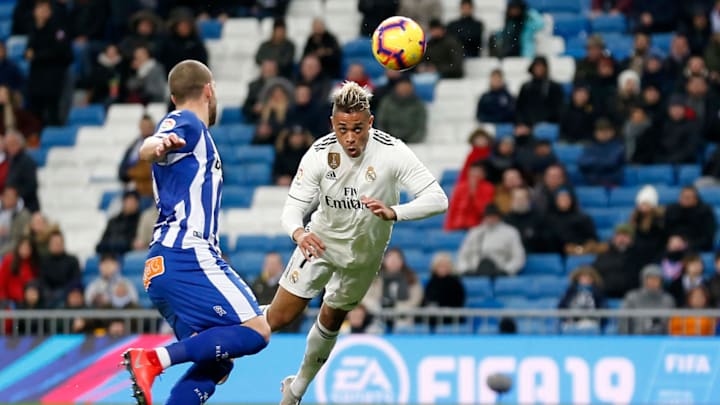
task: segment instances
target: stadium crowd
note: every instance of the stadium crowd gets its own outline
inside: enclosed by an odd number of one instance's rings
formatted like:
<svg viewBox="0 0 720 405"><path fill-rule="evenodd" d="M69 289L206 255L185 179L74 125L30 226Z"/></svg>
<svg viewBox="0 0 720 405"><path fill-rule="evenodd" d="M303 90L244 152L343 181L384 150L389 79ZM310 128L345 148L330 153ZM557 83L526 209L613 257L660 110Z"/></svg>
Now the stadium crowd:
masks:
<svg viewBox="0 0 720 405"><path fill-rule="evenodd" d="M176 0L73 1L18 0L13 14L12 35L28 35L25 70L9 59L5 47L0 45L0 129L2 133L0 236L0 298L6 308L138 308L138 290L121 272L120 259L125 252L146 250L157 214L152 202L151 166L138 158L139 145L153 133L156 117L144 116L138 124L138 137L127 149L117 173L126 188L95 249L101 258L97 278L83 287L79 260L65 250L62 230L43 215L37 193L37 167L25 149L38 146L43 126L64 124L70 105L169 102L165 75L177 62L190 57L208 63L208 54L196 24L207 19L274 18L272 33L254 54L260 75L250 82L241 109L247 123L255 126L252 144L274 146L276 152L271 180L278 185L289 185L306 148L329 130L329 96L340 80L351 80L373 89L376 126L409 143L421 143L427 134L427 107L415 88L414 76L428 74L457 79L465 75L463 59L484 55L533 58L527 69L531 76L515 98L505 85L502 69L490 72L488 92L478 95L476 114L479 127L469 135L470 149L454 186L444 229L469 231L458 252L439 252L432 258L429 280L423 280L407 265L402 249L388 249L378 278L361 305L349 314L346 331L378 333L416 320L408 318L383 326L373 317L384 308L465 307L464 277L513 277L523 269L528 253L556 253L566 257L594 254L594 260L570 273L567 291L557 297L559 308L607 309L613 301L625 308L715 308L720 306L720 253L714 257L715 273L709 280L699 253L714 250L717 224L713 208L704 202L696 189L720 184L720 149L706 153L720 138L720 3L713 0L592 0L591 17L624 14L634 41L628 57L616 58L600 34L587 37L584 56L578 58L571 88L551 80L548 58L536 54L534 39L545 23L540 13L523 0L509 0L503 29L487 33L481 20L475 19L472 0L459 0L460 18L444 24L440 0L358 0L358 10L363 16L359 32L366 37L385 18L398 14L415 18L429 33L425 61L412 72L386 71L381 79L370 77L362 63L350 63L343 72L342 45L318 18L301 53L289 38L284 16L289 0L225 0L198 7L199 2ZM629 222L617 225L607 241L577 199L576 187L589 185L610 188L622 185L624 165L703 163L702 177L684 187L675 203L661 205L656 187L646 185L638 192ZM631 320L618 325L619 333L715 334L716 320L701 318ZM537 123L558 124L560 143L581 145L577 175L571 175L555 154L553 143L533 133ZM281 255L271 251L252 287L262 303L273 297L283 266ZM73 321L74 332L127 333L122 322ZM651 33L675 32L667 54L653 46ZM563 321L563 327L596 327L605 320L577 319ZM501 136L485 130L483 124L512 124L512 134Z"/></svg>

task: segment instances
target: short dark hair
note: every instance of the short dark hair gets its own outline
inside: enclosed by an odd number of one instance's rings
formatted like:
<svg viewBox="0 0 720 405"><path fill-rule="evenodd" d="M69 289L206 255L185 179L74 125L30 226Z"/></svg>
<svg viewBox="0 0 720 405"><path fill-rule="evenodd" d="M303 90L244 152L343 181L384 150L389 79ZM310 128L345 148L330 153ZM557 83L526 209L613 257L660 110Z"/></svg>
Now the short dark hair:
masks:
<svg viewBox="0 0 720 405"><path fill-rule="evenodd" d="M201 62L194 60L184 60L172 68L168 76L168 83L171 95L174 99L175 104L180 104L188 100L200 97L205 86L212 81L212 76L209 69Z"/></svg>
<svg viewBox="0 0 720 405"><path fill-rule="evenodd" d="M474 6L473 5L473 0L461 0L460 4L461 6L466 5Z"/></svg>

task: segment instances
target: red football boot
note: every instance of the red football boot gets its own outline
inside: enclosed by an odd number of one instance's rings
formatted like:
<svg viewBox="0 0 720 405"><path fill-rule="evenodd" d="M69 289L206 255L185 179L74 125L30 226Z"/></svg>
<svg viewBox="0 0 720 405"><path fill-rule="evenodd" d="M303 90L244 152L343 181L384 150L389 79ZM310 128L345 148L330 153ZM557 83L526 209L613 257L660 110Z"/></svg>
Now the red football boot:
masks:
<svg viewBox="0 0 720 405"><path fill-rule="evenodd" d="M163 372L163 369L154 350L137 349L131 348L123 353L123 364L130 375L132 383L133 395L136 399L137 405L152 405L152 396L151 389L155 378Z"/></svg>

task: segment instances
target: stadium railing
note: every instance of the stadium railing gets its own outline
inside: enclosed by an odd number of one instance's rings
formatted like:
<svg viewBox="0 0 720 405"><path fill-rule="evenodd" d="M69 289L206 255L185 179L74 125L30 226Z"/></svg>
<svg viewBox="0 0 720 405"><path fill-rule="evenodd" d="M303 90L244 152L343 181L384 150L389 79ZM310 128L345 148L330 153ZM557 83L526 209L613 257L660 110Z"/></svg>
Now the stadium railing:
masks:
<svg viewBox="0 0 720 405"><path fill-rule="evenodd" d="M706 318L711 320L713 333L720 317L720 309L695 310L679 309L672 310L660 309L609 309L597 310L511 309L441 308L418 308L411 310L384 310L373 315L374 324L387 333L402 334L438 334L489 335L501 333L511 333L537 335L616 335L623 331L622 322L649 320L663 325L660 333L667 332L667 324L671 318ZM9 310L0 312L0 336L44 336L71 333L73 322L77 319L96 322L123 322L125 333L137 333L141 334L170 333L169 329L157 311L151 309L115 310ZM680 322L682 335L700 335L701 322ZM318 315L318 308L307 309L305 316L307 320L312 320Z"/></svg>

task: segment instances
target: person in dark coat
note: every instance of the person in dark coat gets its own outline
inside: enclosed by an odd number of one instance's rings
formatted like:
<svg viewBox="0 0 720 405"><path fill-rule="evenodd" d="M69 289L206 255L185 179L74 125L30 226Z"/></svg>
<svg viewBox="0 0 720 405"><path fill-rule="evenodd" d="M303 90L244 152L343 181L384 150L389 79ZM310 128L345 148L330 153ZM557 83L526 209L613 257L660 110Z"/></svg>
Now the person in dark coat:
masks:
<svg viewBox="0 0 720 405"><path fill-rule="evenodd" d="M295 126L290 129L281 132L276 142L276 156L273 167L273 180L276 185L289 186L298 169L301 160L306 151L312 144L315 138L305 129L300 126Z"/></svg>
<svg viewBox="0 0 720 405"><path fill-rule="evenodd" d="M90 103L99 103L107 106L124 98L124 81L127 75L119 48L113 44L109 44L102 52L98 54L96 61L93 65L87 78L82 80L78 86L87 90L87 101Z"/></svg>
<svg viewBox="0 0 720 405"><path fill-rule="evenodd" d="M259 303L264 305L270 303L275 295L279 287L279 281L283 273L284 268L282 256L279 253L270 251L266 253L263 264L259 277L251 284L251 288ZM278 332L281 333L295 333L299 332L302 322L303 317L297 317L297 319Z"/></svg>
<svg viewBox="0 0 720 405"><path fill-rule="evenodd" d="M452 258L450 255L443 253L438 253L434 255L431 265L431 277L425 287L422 306L436 308L461 308L465 305L466 293L462 281L458 276L454 274L454 268ZM442 320L445 323L452 323L458 319L447 318ZM431 324L435 324L437 320L431 318Z"/></svg>
<svg viewBox="0 0 720 405"><path fill-rule="evenodd" d="M669 84L671 89L676 88L675 83L681 78L691 56L691 52L687 38L681 34L676 34L673 38L671 44L670 51L664 62L664 67L670 79L670 83Z"/></svg>
<svg viewBox="0 0 720 405"><path fill-rule="evenodd" d="M246 98L243 104L242 111L247 122L252 123L256 122L262 109L262 101L260 97L267 83L278 76L278 69L276 61L268 59L264 61L260 66L260 75L248 84L248 89Z"/></svg>
<svg viewBox="0 0 720 405"><path fill-rule="evenodd" d="M311 35L309 36L304 48L302 56L304 57L311 54L319 58L322 68L322 73L329 77L336 78L340 77L341 73L342 50L336 37L328 31L322 19L316 18L313 22Z"/></svg>
<svg viewBox="0 0 720 405"><path fill-rule="evenodd" d="M653 263L658 263L662 256L668 236L665 227L665 208L659 206L659 196L655 187L648 185L641 188L636 197L636 207L630 217L630 224L634 230L634 254L636 259L641 267Z"/></svg>
<svg viewBox="0 0 720 405"><path fill-rule="evenodd" d="M666 286L666 290L674 299L677 307L682 307L686 306L688 293L695 288L705 286L704 275L704 264L702 258L696 254L691 254L682 259L682 275Z"/></svg>
<svg viewBox="0 0 720 405"><path fill-rule="evenodd" d="M511 205L510 212L505 216L504 221L518 230L524 247L526 252L535 253L544 251L544 246L542 238L542 233L543 221L542 217L532 205L529 191L525 186L511 190Z"/></svg>
<svg viewBox="0 0 720 405"><path fill-rule="evenodd" d="M625 158L624 146L621 140L617 139L614 127L610 121L604 118L600 118L595 125L595 133L593 142L585 146L578 160L578 166L586 181L590 185L611 187L621 184L623 179L623 170Z"/></svg>
<svg viewBox="0 0 720 405"><path fill-rule="evenodd" d="M190 10L182 8L174 11L170 17L169 30L169 34L163 41L158 53L159 62L164 65L165 71L169 72L177 63L187 59L192 59L208 64L208 54L203 41L200 37L197 30L194 18Z"/></svg>
<svg viewBox="0 0 720 405"><path fill-rule="evenodd" d="M594 107L596 116L612 116L615 112L615 102L617 95L617 71L615 62L610 56L603 56L598 62L596 76L589 82L591 98L591 103Z"/></svg>
<svg viewBox="0 0 720 405"><path fill-rule="evenodd" d="M463 51L461 46L455 37L448 35L445 27L440 20L434 19L430 21L430 38L427 43L424 61L417 69L421 72L427 72L438 73L441 78L461 78L464 74Z"/></svg>
<svg viewBox="0 0 720 405"><path fill-rule="evenodd" d="M583 85L576 85L573 90L570 102L567 105L561 116L560 127L560 139L568 143L585 142L592 140L594 123L596 118L595 110L591 102L590 87Z"/></svg>
<svg viewBox="0 0 720 405"><path fill-rule="evenodd" d="M33 14L35 23L29 35L25 57L30 64L27 93L30 110L43 121L44 125L60 125L64 120L60 115L60 100L63 89L62 83L64 83L68 72L68 66L72 63L73 57L69 35L57 19L53 18L52 7L49 0L39 0L36 4Z"/></svg>
<svg viewBox="0 0 720 405"><path fill-rule="evenodd" d="M683 188L680 194L679 201L669 206L666 213L666 227L668 235L679 235L685 237L689 244L691 250L698 251L707 251L712 250L714 237L717 227L715 215L711 207L703 202L697 191L694 187L689 186Z"/></svg>
<svg viewBox="0 0 720 405"><path fill-rule="evenodd" d="M557 190L566 189L574 196L574 189L569 179L565 168L560 164L553 164L546 169L542 177L536 184L532 193L533 206L543 215L547 214L555 204Z"/></svg>
<svg viewBox="0 0 720 405"><path fill-rule="evenodd" d="M491 72L489 90L482 95L477 104L476 115L477 120L484 123L509 123L515 121L515 99L508 91L503 78L502 70L496 69Z"/></svg>
<svg viewBox="0 0 720 405"><path fill-rule="evenodd" d="M562 254L585 254L587 251L587 247L597 241L597 236L595 226L591 218L577 207L575 200L571 193L568 189L562 188L555 193L555 204L552 208L549 214L544 228L546 232L546 242L551 251Z"/></svg>
<svg viewBox="0 0 720 405"><path fill-rule="evenodd" d="M681 164L682 163L696 163L702 140L698 131L697 122L687 119L686 101L682 95L675 95L670 98L668 109L668 118L662 126L659 134L655 133L648 134L654 136L657 147L655 155L656 156L655 163Z"/></svg>
<svg viewBox="0 0 720 405"><path fill-rule="evenodd" d="M487 164L486 164L488 180L495 184L500 183L504 172L509 169L516 167L515 141L513 137L505 137L497 141L490 155L487 159Z"/></svg>
<svg viewBox="0 0 720 405"><path fill-rule="evenodd" d="M293 69L293 65L295 54L295 46L293 42L288 39L286 25L284 21L279 19L274 22L271 38L263 42L259 47L255 56L255 61L257 65L261 65L263 61L269 59L277 62L280 75L287 78L291 77Z"/></svg>
<svg viewBox="0 0 720 405"><path fill-rule="evenodd" d="M299 126L309 131L312 136L316 139L328 133L330 129L329 119L330 111L329 104L313 100L311 87L305 84L300 84L295 87L294 93L295 101L289 113L288 120L288 125L294 125Z"/></svg>
<svg viewBox="0 0 720 405"><path fill-rule="evenodd" d="M589 266L582 266L572 271L570 278L570 284L557 305L559 309L590 310L605 309L607 306L603 278L595 269ZM591 329L604 326L605 320L595 317L563 319L563 327L573 327L573 329Z"/></svg>
<svg viewBox="0 0 720 405"><path fill-rule="evenodd" d="M720 118L717 113L720 109L720 101L715 93L710 91L707 80L704 76L698 75L693 75L688 77L685 85L685 93L687 105L689 112L695 118L696 124L700 132L700 138L710 140L717 140L718 134L714 133L720 126Z"/></svg>
<svg viewBox="0 0 720 405"><path fill-rule="evenodd" d="M313 55L307 55L301 60L300 65L299 74L295 81L295 84L307 84L312 90L312 101L319 103L323 103L327 102L332 86L331 80L323 74L320 59Z"/></svg>
<svg viewBox="0 0 720 405"><path fill-rule="evenodd" d="M3 85L7 86L15 92L19 92L24 89L25 81L24 75L16 63L8 58L7 49L4 43L0 41L0 85Z"/></svg>
<svg viewBox="0 0 720 405"><path fill-rule="evenodd" d="M23 201L26 208L32 213L34 213L40 210L40 206L37 193L38 186L37 171L37 166L34 160L25 152L25 140L23 136L15 131L7 131L5 138L5 150L9 158L9 166L5 184L7 186L14 187Z"/></svg>
<svg viewBox="0 0 720 405"><path fill-rule="evenodd" d="M632 9L633 23L637 30L651 33L662 32L669 32L674 30L679 20L680 6L681 3L676 0L633 0Z"/></svg>
<svg viewBox="0 0 720 405"><path fill-rule="evenodd" d="M364 37L370 37L378 25L384 20L397 14L399 6L399 0L358 0L358 10L363 16L360 28L360 35Z"/></svg>
<svg viewBox="0 0 720 405"><path fill-rule="evenodd" d="M122 255L131 250L135 236L140 215L139 206L139 195L133 191L127 191L123 196L121 212L109 220L100 241L96 247L97 254L107 254Z"/></svg>
<svg viewBox="0 0 720 405"><path fill-rule="evenodd" d="M599 61L606 55L606 45L602 36L598 34L593 34L586 40L586 56L578 60L576 64L576 68L573 83L589 82L595 79L597 75L597 69Z"/></svg>
<svg viewBox="0 0 720 405"><path fill-rule="evenodd" d="M460 43L463 49L465 57L478 57L483 46L483 40L484 26L482 22L474 18L474 8L472 0L461 0L460 5L460 17L448 24L447 29L448 34L456 38Z"/></svg>
<svg viewBox="0 0 720 405"><path fill-rule="evenodd" d="M716 308L720 308L720 251L716 251L714 255L714 270L713 274L706 282L706 286L710 295L712 305Z"/></svg>
<svg viewBox="0 0 720 405"><path fill-rule="evenodd" d="M528 70L532 76L531 80L522 86L517 100L516 108L516 112L518 120L533 125L540 122L550 122L555 123L559 122L563 104L564 104L564 93L561 85L549 78L549 74L547 58L540 56L534 59Z"/></svg>
<svg viewBox="0 0 720 405"><path fill-rule="evenodd" d="M50 308L58 308L62 306L65 301L65 297L71 287L81 281L81 274L78 259L65 251L65 244L63 235L60 231L56 231L50 234L49 245L49 255L40 258L39 273L38 277L42 286L45 301Z"/></svg>
<svg viewBox="0 0 720 405"><path fill-rule="evenodd" d="M106 37L106 27L108 22L110 9L108 0L74 0L69 16L69 30L73 39L77 42L84 44L90 42L104 41Z"/></svg>
<svg viewBox="0 0 720 405"><path fill-rule="evenodd" d="M689 12L686 21L681 26L679 30L681 32L687 37L692 54L697 55L703 55L710 41L712 35L712 31L708 17L708 10L704 10L704 8L695 6L688 10Z"/></svg>
<svg viewBox="0 0 720 405"><path fill-rule="evenodd" d="M604 280L606 294L610 298L623 298L627 292L638 287L640 277L639 273L642 266L637 262L633 242L633 229L631 225L627 224L620 224L615 229L615 233L610 242L607 250L597 256L592 265L598 272Z"/></svg>
<svg viewBox="0 0 720 405"><path fill-rule="evenodd" d="M119 48L125 61L131 61L136 48L141 47L147 48L152 55L157 55L162 41L162 36L160 30L160 21L157 15L148 10L143 10L134 14L130 20L129 26L131 32L123 38L119 44Z"/></svg>

